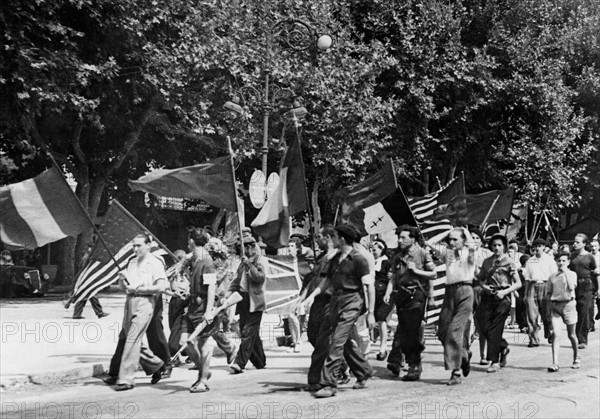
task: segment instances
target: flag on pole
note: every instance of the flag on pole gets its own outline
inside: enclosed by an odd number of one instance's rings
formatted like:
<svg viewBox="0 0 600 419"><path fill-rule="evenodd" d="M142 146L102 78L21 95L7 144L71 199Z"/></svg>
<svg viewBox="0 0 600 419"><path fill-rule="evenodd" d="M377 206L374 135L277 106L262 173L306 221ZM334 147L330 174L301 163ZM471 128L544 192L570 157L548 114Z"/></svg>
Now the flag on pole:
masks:
<svg viewBox="0 0 600 419"><path fill-rule="evenodd" d="M133 247L133 238L139 234L147 234L148 230L142 227L140 223L124 208L114 199L106 213L100 228L100 232L105 240L118 265L116 266L107 250L98 240L95 244L88 259L87 264L78 276L71 301L74 303L91 298L98 292L110 285L118 279L118 273L126 268L129 261L134 256ZM151 252L155 255L161 257L168 253L153 242Z"/></svg>
<svg viewBox="0 0 600 419"><path fill-rule="evenodd" d="M355 211L371 207L379 203L397 190L397 184L392 160L390 159L379 172L359 183L353 186L344 188L334 194L334 201L339 202L341 207L340 218L342 222L347 223ZM357 218L355 213L353 218Z"/></svg>
<svg viewBox="0 0 600 419"><path fill-rule="evenodd" d="M510 218L513 203L514 193L514 188L509 188L502 190L494 190L479 194L471 195L459 195L452 198L448 204L439 206L435 212L434 216L438 218L448 218L453 226L464 226L469 225L481 226L485 223L490 223L501 220L506 220Z"/></svg>
<svg viewBox="0 0 600 419"><path fill-rule="evenodd" d="M336 199L341 203L341 221L355 226L363 236L370 234L382 234L396 229L399 225L406 224L416 226L416 222L403 191L397 184L392 160L390 159L380 171L371 177L360 183L337 193Z"/></svg>
<svg viewBox="0 0 600 419"><path fill-rule="evenodd" d="M267 264L267 268L265 288L266 311L271 314L289 314L293 311L296 301L298 300L301 288L301 281L298 268L297 258L292 256L277 255L279 256L266 256Z"/></svg>
<svg viewBox="0 0 600 419"><path fill-rule="evenodd" d="M445 233L453 228L451 221L447 218L437 216L436 213L440 206L447 205L456 195L464 195L464 181L461 176L453 180L445 187L437 191L422 197L408 199L410 207L419 226L422 234L425 240L433 242L437 242ZM433 282L435 306L428 306L426 317L426 324L433 324L438 321L444 296L446 283L446 265L440 261L436 261L436 269L437 277Z"/></svg>
<svg viewBox="0 0 600 419"><path fill-rule="evenodd" d="M87 215L79 204L76 197L57 168L53 166L34 178L18 183L0 187L0 237L2 242L11 246L33 249L69 236L76 236L84 230L91 227Z"/></svg>
<svg viewBox="0 0 600 419"><path fill-rule="evenodd" d="M137 180L131 180L127 183L133 191L141 191L161 196L177 198L200 199L211 205L237 213L235 180L233 176L233 170L230 156L224 156L202 164L174 169L159 169L151 172L141 177Z"/></svg>
<svg viewBox="0 0 600 419"><path fill-rule="evenodd" d="M440 206L447 205L456 195L464 195L464 182L462 177L457 177L441 190L435 192L422 197L414 197L408 199L409 205L422 233L425 240L436 242L442 235L453 227L450 219L443 217L439 217L436 212Z"/></svg>
<svg viewBox="0 0 600 419"><path fill-rule="evenodd" d="M304 169L298 137L294 136L286 152L280 172L280 183L268 199L251 225L257 235L262 237L264 243L275 248L280 248L288 245L290 237L290 217L308 209Z"/></svg>

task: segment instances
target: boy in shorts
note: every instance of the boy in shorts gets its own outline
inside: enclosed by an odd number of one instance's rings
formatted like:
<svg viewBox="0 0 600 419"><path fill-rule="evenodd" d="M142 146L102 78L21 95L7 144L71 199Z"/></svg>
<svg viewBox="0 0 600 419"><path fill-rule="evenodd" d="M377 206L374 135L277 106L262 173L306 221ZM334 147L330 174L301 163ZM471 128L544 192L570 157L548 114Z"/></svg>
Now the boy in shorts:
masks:
<svg viewBox="0 0 600 419"><path fill-rule="evenodd" d="M558 339L562 327L562 323L566 324L568 336L573 349L573 360L572 368L576 369L580 368L580 358L578 355L578 342L576 333L577 315L575 296L575 289L577 285L577 274L568 268L570 261L570 256L567 252L559 254L557 261L558 267L558 271L550 276L547 292L547 297L550 301L550 310L553 340L552 341L552 349L553 363L548 369L549 372L556 372L559 370L558 361L558 355L560 344Z"/></svg>

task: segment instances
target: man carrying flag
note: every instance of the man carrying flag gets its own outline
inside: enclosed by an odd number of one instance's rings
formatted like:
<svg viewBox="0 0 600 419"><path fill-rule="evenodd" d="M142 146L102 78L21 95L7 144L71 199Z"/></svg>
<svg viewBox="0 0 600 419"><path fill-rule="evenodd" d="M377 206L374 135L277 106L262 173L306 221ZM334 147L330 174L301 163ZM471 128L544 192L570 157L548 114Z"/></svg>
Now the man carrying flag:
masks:
<svg viewBox="0 0 600 419"><path fill-rule="evenodd" d="M134 375L141 360L140 355L142 350L142 340L152 318L157 297L167 288L167 278L163 262L150 253L150 237L140 234L133 238L133 245L135 256L129 263L126 271L119 274L120 281L127 294L123 324L120 336L125 338L123 350L118 373L116 391L126 391L134 388ZM154 374L164 366L164 362L147 350L147 356L143 358L142 366L147 375Z"/></svg>

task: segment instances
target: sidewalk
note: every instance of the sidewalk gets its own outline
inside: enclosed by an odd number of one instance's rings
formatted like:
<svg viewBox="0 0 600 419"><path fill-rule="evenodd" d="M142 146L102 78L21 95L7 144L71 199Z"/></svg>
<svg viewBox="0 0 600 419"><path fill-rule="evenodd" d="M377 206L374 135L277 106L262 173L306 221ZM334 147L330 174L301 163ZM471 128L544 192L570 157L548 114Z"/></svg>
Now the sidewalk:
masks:
<svg viewBox="0 0 600 419"><path fill-rule="evenodd" d="M105 312L111 314L101 319L96 318L90 304L86 305L83 315L85 319L77 320L72 319L73 305L69 310L65 310L63 304L64 297L60 295L51 295L38 299L0 299L0 388L20 386L30 383L43 385L80 380L99 375L108 368L113 353L116 347L123 318L124 294L102 293L98 295ZM274 328L279 324L279 316L267 314L263 316L261 334L265 348L277 346L276 337L283 335L283 330ZM167 315L168 306L165 305L163 322L167 338L169 331ZM215 346L215 356L225 356L221 351Z"/></svg>

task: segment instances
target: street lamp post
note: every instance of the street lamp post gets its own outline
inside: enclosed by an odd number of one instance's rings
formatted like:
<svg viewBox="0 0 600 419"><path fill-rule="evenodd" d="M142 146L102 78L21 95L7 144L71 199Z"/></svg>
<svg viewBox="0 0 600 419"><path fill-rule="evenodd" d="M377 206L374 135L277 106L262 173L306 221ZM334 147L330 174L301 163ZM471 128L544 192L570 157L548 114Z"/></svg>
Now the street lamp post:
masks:
<svg viewBox="0 0 600 419"><path fill-rule="evenodd" d="M331 47L333 41L329 35L320 35L307 23L298 19L286 19L273 23L265 33L265 66L263 70L264 74L264 89L262 93L252 86L243 86L240 90L243 100L245 92L251 92L258 100L261 105L263 118L262 161L262 171L265 176L265 201L266 197L267 166L269 145L268 132L269 119L275 102L279 96L288 95L294 102L293 108L298 108L295 94L290 88L283 88L271 83L270 79L272 64L272 45L275 40L279 41L283 46L298 52L305 51L310 49L313 61L315 60L317 51L325 51ZM224 108L241 114L242 108L235 99L225 103ZM302 106L303 112L302 116L306 115L306 109Z"/></svg>

